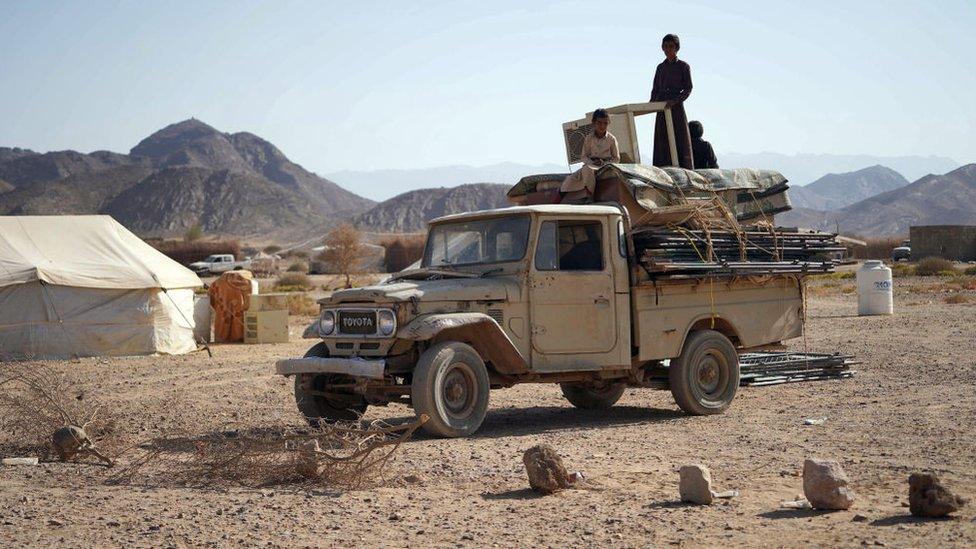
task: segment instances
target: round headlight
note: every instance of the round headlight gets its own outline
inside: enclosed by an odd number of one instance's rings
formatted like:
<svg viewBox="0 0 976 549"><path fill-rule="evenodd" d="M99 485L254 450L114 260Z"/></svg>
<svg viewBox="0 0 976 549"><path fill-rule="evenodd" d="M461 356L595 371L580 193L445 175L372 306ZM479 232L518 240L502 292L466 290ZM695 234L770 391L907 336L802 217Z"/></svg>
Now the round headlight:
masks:
<svg viewBox="0 0 976 549"><path fill-rule="evenodd" d="M322 315L319 322L320 326L320 335L328 335L332 333L335 328L335 315L333 311L325 311Z"/></svg>
<svg viewBox="0 0 976 549"><path fill-rule="evenodd" d="M387 336L391 335L395 331L396 321L394 313L389 310L380 310L378 313L378 326L380 334Z"/></svg>

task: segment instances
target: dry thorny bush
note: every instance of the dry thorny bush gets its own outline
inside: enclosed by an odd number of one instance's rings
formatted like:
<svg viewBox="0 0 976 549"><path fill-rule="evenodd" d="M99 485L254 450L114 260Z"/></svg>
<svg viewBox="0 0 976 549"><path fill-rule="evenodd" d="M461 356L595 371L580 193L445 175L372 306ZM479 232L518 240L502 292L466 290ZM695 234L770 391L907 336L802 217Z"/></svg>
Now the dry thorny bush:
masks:
<svg viewBox="0 0 976 549"><path fill-rule="evenodd" d="M257 487L304 483L324 485L335 488L356 489L382 481L385 466L396 451L428 418L423 417L414 422L393 426L377 421L367 424L360 422L344 422L340 424L323 424L316 428L266 432L252 431L241 434L235 431L199 436L169 436L155 439L138 447L139 456L112 477L111 482L119 484L171 484L200 487L230 484Z"/></svg>
<svg viewBox="0 0 976 549"><path fill-rule="evenodd" d="M116 445L114 416L83 390L77 387L62 373L44 364L33 362L13 362L4 364L0 371L0 433L4 434L0 440L0 450L6 455L20 455L28 453L48 457L52 450L52 435L60 428L73 425L82 428L89 438L104 451L112 452Z"/></svg>
<svg viewBox="0 0 976 549"><path fill-rule="evenodd" d="M222 432L203 435L162 436L146 442L126 445L106 407L63 374L42 363L14 362L0 367L0 456L37 455L47 460L52 454L52 433L68 425L80 426L101 452L115 458L122 465L108 480L115 484L160 484L202 487L233 484L255 487L299 483L312 483L337 488L355 489L381 481L386 466L397 449L426 421L426 416L411 423L392 426L379 421L324 424L315 428L280 428Z"/></svg>

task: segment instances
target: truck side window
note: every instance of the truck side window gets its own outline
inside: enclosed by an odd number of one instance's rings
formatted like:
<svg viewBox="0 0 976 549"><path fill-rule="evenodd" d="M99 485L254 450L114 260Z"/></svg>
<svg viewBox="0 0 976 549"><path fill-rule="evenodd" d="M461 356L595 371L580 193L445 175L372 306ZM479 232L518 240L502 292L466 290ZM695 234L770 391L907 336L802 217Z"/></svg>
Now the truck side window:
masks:
<svg viewBox="0 0 976 549"><path fill-rule="evenodd" d="M602 223L598 221L546 221L541 225L535 260L536 270L587 271L603 271Z"/></svg>
<svg viewBox="0 0 976 549"><path fill-rule="evenodd" d="M558 266L558 255L556 245L557 222L553 221L546 221L541 224L538 241L535 257L535 268L540 271L556 270Z"/></svg>

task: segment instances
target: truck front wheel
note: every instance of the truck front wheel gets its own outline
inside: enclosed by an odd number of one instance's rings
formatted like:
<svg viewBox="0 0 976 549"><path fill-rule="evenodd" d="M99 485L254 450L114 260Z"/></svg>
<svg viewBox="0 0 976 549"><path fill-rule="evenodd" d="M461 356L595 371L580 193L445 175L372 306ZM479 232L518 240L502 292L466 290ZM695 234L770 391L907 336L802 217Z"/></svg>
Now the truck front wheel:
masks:
<svg viewBox="0 0 976 549"><path fill-rule="evenodd" d="M738 356L734 347L727 337L713 330L700 330L689 334L679 357L672 360L668 370L670 389L676 402L682 410L691 415L708 415L721 413L729 407L737 391L740 379Z"/></svg>
<svg viewBox="0 0 976 549"><path fill-rule="evenodd" d="M607 409L611 407L620 399L626 388L626 384L619 382L604 381L596 383L585 383L573 382L561 383L560 387L565 398L577 408L586 409Z"/></svg>
<svg viewBox="0 0 976 549"><path fill-rule="evenodd" d="M333 422L359 419L366 411L368 404L362 396L351 392L346 388L335 387L339 385L348 385L354 382L352 378L339 374L320 374L306 373L296 375L294 390L297 407L311 425L316 428L321 422L331 423ZM305 357L329 357L328 349L321 341L306 352Z"/></svg>
<svg viewBox="0 0 976 549"><path fill-rule="evenodd" d="M431 347L422 354L414 370L411 386L411 402L416 413L429 415L429 419L423 426L424 430L435 435L445 437L462 437L472 434L480 427L487 413L490 386L486 367L483 360L473 348L466 344L458 342L442 342Z"/></svg>

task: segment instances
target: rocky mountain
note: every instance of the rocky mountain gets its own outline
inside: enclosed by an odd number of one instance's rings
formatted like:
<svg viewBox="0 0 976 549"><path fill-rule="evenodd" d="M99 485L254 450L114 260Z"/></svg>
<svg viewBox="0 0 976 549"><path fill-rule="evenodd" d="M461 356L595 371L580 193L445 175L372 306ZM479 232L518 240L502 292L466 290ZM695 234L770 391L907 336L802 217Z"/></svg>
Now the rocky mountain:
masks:
<svg viewBox="0 0 976 549"><path fill-rule="evenodd" d="M800 208L777 216L777 223L832 230L839 228L841 232L869 237L907 235L911 225L964 224L976 224L976 164L968 164L942 175L927 175L908 185L866 199L832 212L820 211Z"/></svg>
<svg viewBox="0 0 976 549"><path fill-rule="evenodd" d="M0 196L0 214L109 213L130 229L144 235L177 235L198 222L206 231L240 236L299 233L310 227L320 228L369 209L374 203L294 164L272 144L250 133L225 134L198 120L191 119L165 127L139 142L127 155L103 151L86 154L70 150L40 154L24 149L0 148Z"/></svg>
<svg viewBox="0 0 976 549"><path fill-rule="evenodd" d="M407 192L380 203L368 211L354 218L353 222L360 228L386 232L419 232L425 230L427 221L445 215L469 211L496 208L510 205L505 197L510 185L506 184L477 183L448 188L435 188L421 189Z"/></svg>
<svg viewBox="0 0 976 549"><path fill-rule="evenodd" d="M836 210L865 199L909 184L909 181L896 171L880 165L876 165L856 171L843 173L830 173L807 185L791 187L790 196L793 206L827 211Z"/></svg>

